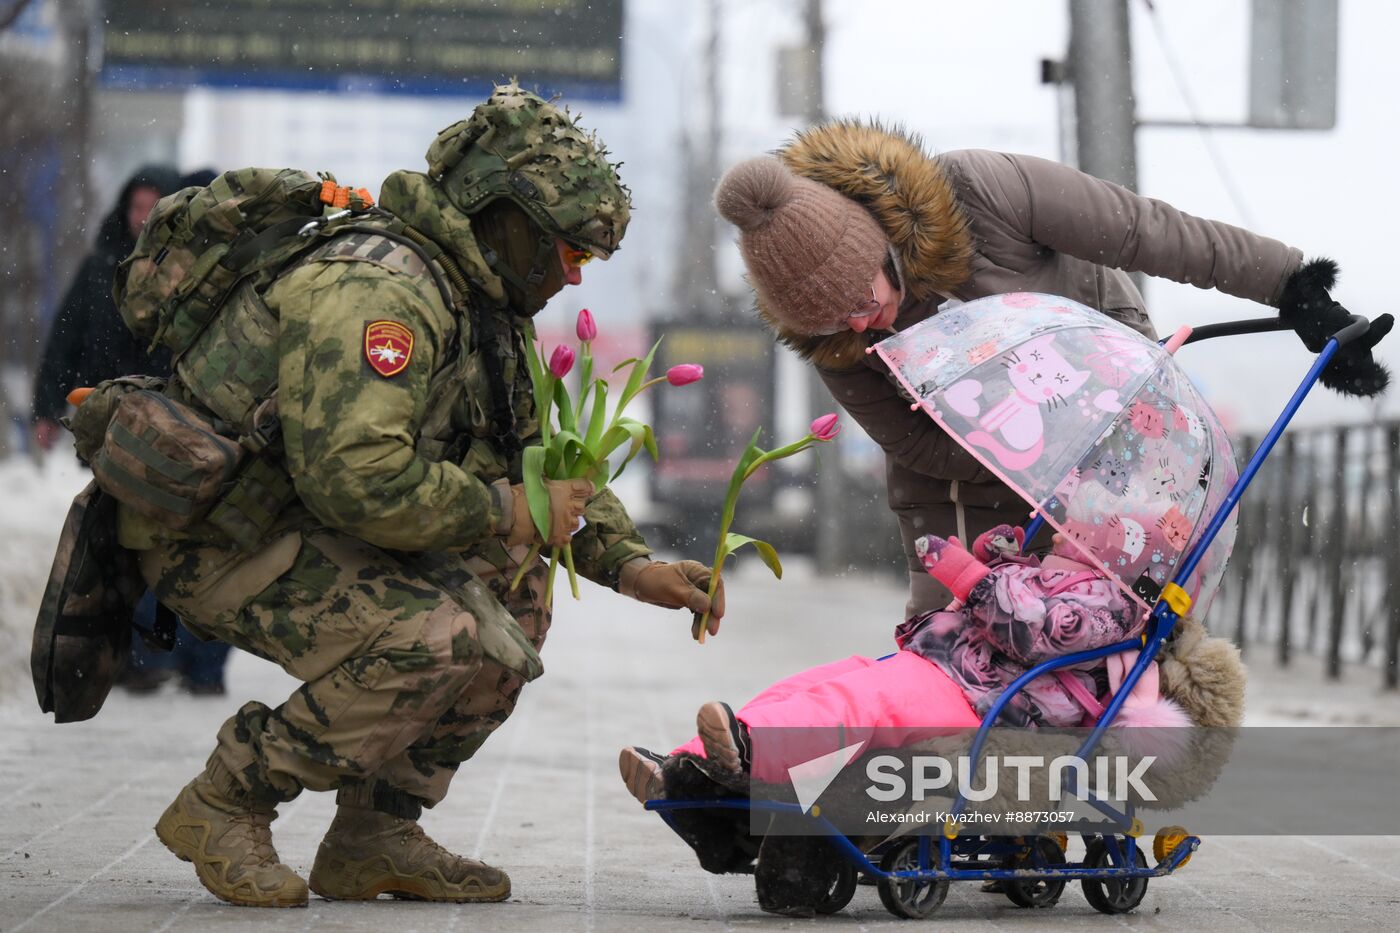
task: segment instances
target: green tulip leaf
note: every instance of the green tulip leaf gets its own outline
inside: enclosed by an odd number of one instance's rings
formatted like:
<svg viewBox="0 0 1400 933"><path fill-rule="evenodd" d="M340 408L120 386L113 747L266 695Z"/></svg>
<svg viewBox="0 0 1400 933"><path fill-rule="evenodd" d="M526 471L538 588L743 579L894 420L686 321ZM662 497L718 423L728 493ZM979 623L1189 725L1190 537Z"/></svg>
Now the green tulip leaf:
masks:
<svg viewBox="0 0 1400 933"><path fill-rule="evenodd" d="M659 451L653 429L650 425L644 425L645 432L644 439L644 446L654 463L659 462Z"/></svg>
<svg viewBox="0 0 1400 933"><path fill-rule="evenodd" d="M543 537L549 536L550 512L549 494L544 482L544 469L547 450L541 446L526 447L522 454L522 473L526 496L531 518ZM515 521L521 521L523 516L514 516Z"/></svg>
<svg viewBox="0 0 1400 933"><path fill-rule="evenodd" d="M543 464L542 475L547 478L557 478L563 476L563 452L562 448L553 444L551 438L551 443L545 448L546 452Z"/></svg>
<svg viewBox="0 0 1400 933"><path fill-rule="evenodd" d="M724 546L726 553L732 553L747 544L753 546L758 552L760 557L778 579L782 579L782 566L777 551L770 543L741 534L730 532L725 535Z"/></svg>
<svg viewBox="0 0 1400 933"><path fill-rule="evenodd" d="M631 373L621 395L619 404L620 408L625 407L640 390L643 382L645 381L661 341L659 338L644 358L634 361Z"/></svg>
<svg viewBox="0 0 1400 933"><path fill-rule="evenodd" d="M651 428L633 419L620 417L617 424L605 435L600 448L600 455L607 456L624 442L630 440L630 448L622 463L609 481L615 481L625 468L647 444L647 435Z"/></svg>
<svg viewBox="0 0 1400 933"><path fill-rule="evenodd" d="M574 414L574 410L567 389L563 381L556 379L554 383L554 399L561 430L573 431L577 429L577 424Z"/></svg>
<svg viewBox="0 0 1400 933"><path fill-rule="evenodd" d="M607 397L608 383L600 379L594 383L592 408L589 418L585 443L590 450L596 450L607 425Z"/></svg>
<svg viewBox="0 0 1400 933"><path fill-rule="evenodd" d="M560 452L563 471L556 474L550 474L551 478L577 478L596 467L597 460L581 436L575 430L561 430L551 441L552 448Z"/></svg>

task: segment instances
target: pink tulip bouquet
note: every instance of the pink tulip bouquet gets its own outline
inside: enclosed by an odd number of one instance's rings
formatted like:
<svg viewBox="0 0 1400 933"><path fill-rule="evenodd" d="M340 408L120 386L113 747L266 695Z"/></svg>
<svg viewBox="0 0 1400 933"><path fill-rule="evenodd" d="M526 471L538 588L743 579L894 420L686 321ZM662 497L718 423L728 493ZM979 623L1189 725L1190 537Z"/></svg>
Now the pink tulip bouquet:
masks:
<svg viewBox="0 0 1400 933"><path fill-rule="evenodd" d="M664 376L647 379L659 342L644 357L626 360L613 369L612 374L627 371L626 381L611 413L608 409L609 382L593 376L594 363L591 346L599 331L592 315L586 308L579 313L576 324L579 352L566 345L557 346L544 363L533 341L527 341L527 359L541 431L540 444L525 448L522 455L523 481L531 517L543 537L549 534L549 496L543 480L584 478L600 488L618 478L629 463L644 449L654 461L659 457L652 427L624 414L627 405L648 388L664 381L679 387L702 379L703 367L691 363L671 367ZM551 598L554 577L561 558L566 568L573 597L580 598L571 548L553 548L545 598ZM577 400L572 399L564 380L578 362L580 370L580 388ZM511 585L514 590L540 551L537 545L526 558ZM626 453L614 471L609 461L626 445Z"/></svg>
<svg viewBox="0 0 1400 933"><path fill-rule="evenodd" d="M722 514L708 595L713 600L720 581L723 563L731 553L746 545L752 545L776 577L781 579L782 567L777 551L770 543L730 531L742 485L765 464L792 456L817 444L833 440L841 432L836 413L830 413L813 420L807 435L795 442L771 451L764 451L756 445L762 429L756 432L738 461L731 477ZM704 643L710 613L706 613L692 624L692 635L700 644Z"/></svg>

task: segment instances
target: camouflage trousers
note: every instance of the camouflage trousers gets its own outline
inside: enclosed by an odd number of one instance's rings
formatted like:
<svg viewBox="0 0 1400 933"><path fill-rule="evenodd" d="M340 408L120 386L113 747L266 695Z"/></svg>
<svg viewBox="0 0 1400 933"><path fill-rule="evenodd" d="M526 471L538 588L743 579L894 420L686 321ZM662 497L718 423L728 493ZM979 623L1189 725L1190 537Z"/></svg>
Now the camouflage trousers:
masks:
<svg viewBox="0 0 1400 933"><path fill-rule="evenodd" d="M250 701L221 727L209 769L268 802L290 800L303 789L338 791L337 801L410 816L442 799L455 772L511 714L525 683L542 672L537 656L550 626L550 613L543 597L545 566L538 561L513 593L507 589L516 565L499 546L496 562L450 553L391 553L335 531L321 529L291 533L255 555L206 546L178 545L142 553L142 572L160 599L192 627L275 663L305 683L277 708Z"/></svg>

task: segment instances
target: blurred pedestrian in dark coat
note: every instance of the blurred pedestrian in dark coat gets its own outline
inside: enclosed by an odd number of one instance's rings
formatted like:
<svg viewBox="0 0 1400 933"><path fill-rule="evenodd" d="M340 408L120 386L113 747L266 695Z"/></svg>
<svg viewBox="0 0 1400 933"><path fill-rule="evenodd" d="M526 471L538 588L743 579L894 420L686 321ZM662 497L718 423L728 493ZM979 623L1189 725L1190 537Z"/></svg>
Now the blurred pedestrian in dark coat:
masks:
<svg viewBox="0 0 1400 933"><path fill-rule="evenodd" d="M136 172L123 186L116 203L100 224L93 250L83 262L52 323L34 385L32 419L37 443L45 450L51 449L60 436L59 418L66 412L66 396L74 387L94 385L107 378L137 373L168 376L170 365L168 350L146 353L146 344L125 327L111 296L115 267L134 249L136 237L157 200L181 187L180 178L172 167L149 164Z"/></svg>

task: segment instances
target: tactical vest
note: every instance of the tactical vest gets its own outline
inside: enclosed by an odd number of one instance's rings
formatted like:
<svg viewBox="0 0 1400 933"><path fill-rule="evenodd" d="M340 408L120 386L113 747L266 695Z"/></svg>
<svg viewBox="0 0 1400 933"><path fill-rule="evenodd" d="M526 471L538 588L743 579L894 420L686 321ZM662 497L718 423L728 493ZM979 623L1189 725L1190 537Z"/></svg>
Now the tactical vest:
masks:
<svg viewBox="0 0 1400 933"><path fill-rule="evenodd" d="M527 322L524 328L510 325L506 311L470 308L471 297L452 287L452 310L457 332L449 338L450 349L431 376L424 418L414 447L418 455L431 462L452 461L487 484L502 477L519 478L519 442L539 433L528 369L523 363L524 341L534 337ZM426 274L422 256L403 244L389 242L367 230L341 234L306 257L305 263L331 259L376 262L404 271L400 274ZM508 396L504 401L511 413L511 439L500 436L504 427L496 409L498 388L491 377L492 356L500 365L500 385Z"/></svg>
<svg viewBox="0 0 1400 933"><path fill-rule="evenodd" d="M430 380L424 420L415 443L416 452L429 462L452 461L487 484L503 476L519 480L519 445L502 442L489 355L497 357L513 418L513 438L526 439L538 433L528 369L523 364L523 341L533 337L500 319L498 327L481 326L481 316L506 312L483 311L474 318L465 295L447 281L438 259L395 233L396 222L366 218L338 232L327 230L327 241L298 260L292 268L320 261L362 261L389 266L402 274L432 277L458 326L449 351ZM278 320L254 282L238 287L198 341L177 359L170 394L225 421L258 447L256 455L245 465L205 521L247 549L256 545L297 497L285 465L275 406L278 365Z"/></svg>

